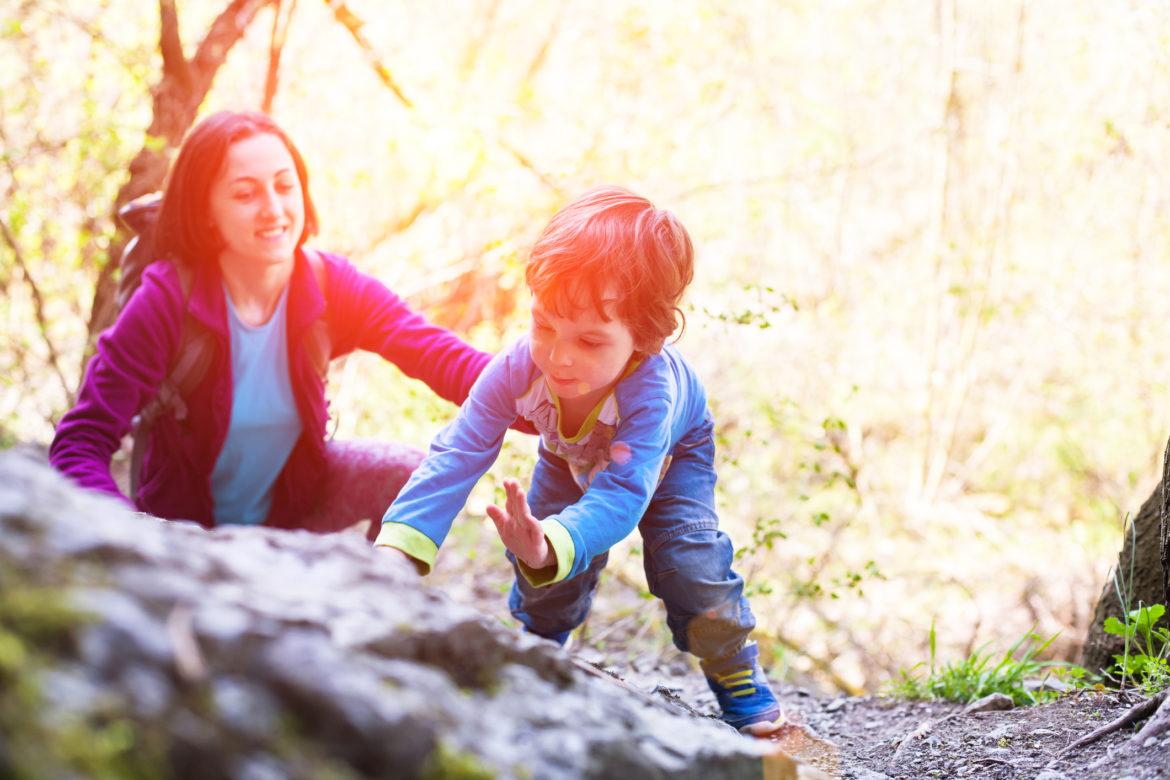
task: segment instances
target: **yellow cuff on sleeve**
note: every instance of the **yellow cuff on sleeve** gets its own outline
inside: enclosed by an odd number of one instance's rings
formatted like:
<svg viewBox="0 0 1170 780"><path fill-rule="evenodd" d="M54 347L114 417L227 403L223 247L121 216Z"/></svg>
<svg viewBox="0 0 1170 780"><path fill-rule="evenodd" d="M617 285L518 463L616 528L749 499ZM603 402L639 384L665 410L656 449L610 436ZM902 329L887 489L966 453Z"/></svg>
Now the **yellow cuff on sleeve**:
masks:
<svg viewBox="0 0 1170 780"><path fill-rule="evenodd" d="M438 547L432 540L420 531L408 525L398 522L384 522L373 545L395 548L415 559L421 566L421 574L429 574L434 564L437 555Z"/></svg>
<svg viewBox="0 0 1170 780"><path fill-rule="evenodd" d="M533 569L517 559L518 567L525 578L533 587L543 587L563 581L571 570L575 556L575 546L567 529L559 521L549 518L541 521L542 528L556 558L556 563L540 569Z"/></svg>

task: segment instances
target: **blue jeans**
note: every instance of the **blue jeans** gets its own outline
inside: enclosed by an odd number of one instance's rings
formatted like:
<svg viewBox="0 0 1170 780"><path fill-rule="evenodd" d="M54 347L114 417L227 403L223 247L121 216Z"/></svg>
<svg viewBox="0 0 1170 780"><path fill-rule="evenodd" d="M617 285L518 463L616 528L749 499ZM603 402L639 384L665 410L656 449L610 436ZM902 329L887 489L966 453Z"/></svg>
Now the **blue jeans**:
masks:
<svg viewBox="0 0 1170 780"><path fill-rule="evenodd" d="M671 463L638 526L643 542L644 567L650 591L664 603L675 646L704 660L723 659L736 653L744 644L756 621L743 592L744 580L732 570L733 548L729 538L719 530L714 505L715 472L713 430L709 419L681 440L673 452ZM563 643L570 631L585 621L600 574L608 561L608 552L595 557L588 569L570 580L539 588L531 586L516 567L515 556L507 553L517 574L508 600L512 614L531 632ZM541 447L528 497L533 514L541 519L558 513L582 496L565 462Z"/></svg>

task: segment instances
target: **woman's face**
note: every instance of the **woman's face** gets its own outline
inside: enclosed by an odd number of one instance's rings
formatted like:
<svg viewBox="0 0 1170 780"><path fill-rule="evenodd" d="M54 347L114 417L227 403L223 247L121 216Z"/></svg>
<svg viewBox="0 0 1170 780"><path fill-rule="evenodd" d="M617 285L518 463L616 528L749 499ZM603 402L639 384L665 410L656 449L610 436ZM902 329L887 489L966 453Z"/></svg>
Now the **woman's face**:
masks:
<svg viewBox="0 0 1170 780"><path fill-rule="evenodd" d="M292 156L279 138L270 134L259 134L237 141L229 147L222 171L212 185L210 195L210 210L214 224L225 244L220 260L221 264L277 265L292 262L296 246L304 228L304 202L301 185Z"/></svg>

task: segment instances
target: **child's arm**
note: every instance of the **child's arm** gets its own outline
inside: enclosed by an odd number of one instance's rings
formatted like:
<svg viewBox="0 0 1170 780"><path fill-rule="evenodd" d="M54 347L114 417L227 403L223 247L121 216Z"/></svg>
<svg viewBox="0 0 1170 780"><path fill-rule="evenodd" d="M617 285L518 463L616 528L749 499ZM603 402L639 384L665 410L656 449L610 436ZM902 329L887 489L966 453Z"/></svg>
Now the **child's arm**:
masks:
<svg viewBox="0 0 1170 780"><path fill-rule="evenodd" d="M375 545L397 548L419 562L423 574L428 573L452 523L475 484L495 460L502 444L504 433L516 417L516 387L527 387L531 382L532 369L525 340L492 359L474 386L454 421L441 431L432 442L428 455L416 470L386 513Z"/></svg>
<svg viewBox="0 0 1170 780"><path fill-rule="evenodd" d="M538 587L569 579L585 571L594 557L605 552L628 535L635 528L653 497L671 441L670 419L671 411L670 402L664 398L644 399L622 419L611 445L611 461L605 469L598 473L580 499L557 514L539 521L543 535L552 552L551 561L542 569L520 567L529 582ZM509 547L522 559L517 549Z"/></svg>
<svg viewBox="0 0 1170 780"><path fill-rule="evenodd" d="M524 491L516 480L508 479L503 482L507 496L505 511L494 505L487 506L487 513L494 523L506 548L515 554L523 564L534 570L544 569L557 563L556 554L546 538L539 520L532 515Z"/></svg>

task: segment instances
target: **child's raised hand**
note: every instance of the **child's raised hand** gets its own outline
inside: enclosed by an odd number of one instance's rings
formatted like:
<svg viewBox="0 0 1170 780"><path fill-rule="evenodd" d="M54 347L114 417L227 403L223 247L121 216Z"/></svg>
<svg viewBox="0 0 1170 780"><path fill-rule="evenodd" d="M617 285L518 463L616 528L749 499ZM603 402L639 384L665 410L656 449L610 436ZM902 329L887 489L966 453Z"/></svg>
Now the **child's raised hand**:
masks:
<svg viewBox="0 0 1170 780"><path fill-rule="evenodd" d="M504 483L506 494L506 511L494 505L487 506L487 513L494 523L504 545L525 564L532 569L541 569L556 563L556 556L544 535L543 530L538 520L531 513L525 493L516 480L508 479Z"/></svg>

